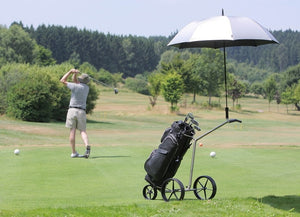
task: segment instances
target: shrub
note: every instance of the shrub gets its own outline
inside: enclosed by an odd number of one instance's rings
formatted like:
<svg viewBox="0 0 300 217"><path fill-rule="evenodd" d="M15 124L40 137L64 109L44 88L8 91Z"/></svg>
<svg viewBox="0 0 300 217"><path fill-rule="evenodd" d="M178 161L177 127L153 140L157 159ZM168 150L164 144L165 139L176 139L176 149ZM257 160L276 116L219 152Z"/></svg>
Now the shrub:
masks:
<svg viewBox="0 0 300 217"><path fill-rule="evenodd" d="M31 74L26 77L23 81L15 85L8 91L7 96L7 113L15 118L27 121L37 121L46 122L50 120L53 107L52 103L53 99L51 92L49 91L51 88L51 81L50 76L48 76L37 74Z"/></svg>
<svg viewBox="0 0 300 217"><path fill-rule="evenodd" d="M129 89L135 92L146 95L149 95L149 91L147 85L147 81L144 79L138 76L134 78L129 77L125 79L125 86Z"/></svg>
<svg viewBox="0 0 300 217"><path fill-rule="evenodd" d="M96 105L96 102L98 98L99 93L96 87L96 86L91 83L89 83L89 87L90 87L88 96L87 101L86 113L89 114L91 114Z"/></svg>
<svg viewBox="0 0 300 217"><path fill-rule="evenodd" d="M29 121L46 122L52 120L65 121L70 98L70 90L59 82L60 77L72 67L68 64L55 65L46 67L40 67L36 65L20 64L10 64L3 66L0 70L0 112L21 120ZM87 113L92 113L92 111L95 107L98 96L98 92L95 86L91 82L90 86L90 90L87 101Z"/></svg>

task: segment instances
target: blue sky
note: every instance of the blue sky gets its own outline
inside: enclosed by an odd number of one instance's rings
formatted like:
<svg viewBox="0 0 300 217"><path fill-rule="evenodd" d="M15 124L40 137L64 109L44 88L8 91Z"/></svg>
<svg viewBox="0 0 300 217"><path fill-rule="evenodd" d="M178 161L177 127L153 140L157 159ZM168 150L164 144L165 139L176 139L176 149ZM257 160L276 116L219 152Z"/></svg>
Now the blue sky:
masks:
<svg viewBox="0 0 300 217"><path fill-rule="evenodd" d="M75 26L81 29L85 28L89 30L120 35L155 36L159 35L168 36L175 31L179 30L192 21L199 21L211 17L220 15L223 7L225 11L225 15L230 16L245 16L254 19L269 30L285 30L290 29L300 31L300 0L196 0L1 0L0 24L8 26L14 21L22 21L25 26L32 26L36 27L42 24L49 25Z"/></svg>

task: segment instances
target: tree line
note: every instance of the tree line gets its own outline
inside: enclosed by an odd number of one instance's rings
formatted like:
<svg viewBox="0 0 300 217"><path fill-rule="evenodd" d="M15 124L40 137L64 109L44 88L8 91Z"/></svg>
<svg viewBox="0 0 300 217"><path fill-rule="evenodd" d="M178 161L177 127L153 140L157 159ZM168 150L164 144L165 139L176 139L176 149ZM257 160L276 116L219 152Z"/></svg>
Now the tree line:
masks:
<svg viewBox="0 0 300 217"><path fill-rule="evenodd" d="M122 72L124 77L133 77L146 71L153 71L156 67L162 54L167 50L175 49L167 46L168 43L176 33L172 34L168 37L161 36L153 37L146 37L127 35L118 35L106 34L96 31L92 31L85 29L78 29L75 27L66 27L50 25L41 25L36 28L30 27L26 27L21 23L13 23L20 26L40 45L50 50L54 59L59 63L69 60L71 56L77 55L81 63L88 62L93 65L98 69L103 68L113 73ZM268 45L257 47L235 47L227 48L227 55L229 59L233 59L240 63L246 63L259 68L272 70L276 72L284 71L290 66L299 64L300 58L300 33L297 31L288 30L284 31L270 31L277 38L280 43L278 46ZM190 49L190 52L196 53L200 53L202 49Z"/></svg>
<svg viewBox="0 0 300 217"><path fill-rule="evenodd" d="M171 110L177 110L176 106L181 96L185 93L193 93L193 102L196 102L196 95L208 96L208 105L211 106L211 96L224 97L225 92L224 83L225 78L222 61L223 60L221 51L206 48L199 54L195 54L187 52L183 54L178 52L169 51L168 58L165 57L163 62L162 60L157 70L150 74L148 78L150 94L151 95L150 102L153 107L159 94L162 94L165 98L165 100L171 103ZM293 104L298 111L300 111L300 64L293 66L282 72L278 73L267 73L252 83L245 79L241 79L240 73L238 73L244 65L240 65L234 61L230 61L227 65L227 84L228 82L227 94L232 100L232 107L234 110L236 104L239 99L247 94L257 97L261 96L268 100L269 104L275 99L277 104L281 103L287 105ZM243 67L246 71L250 67Z"/></svg>
<svg viewBox="0 0 300 217"><path fill-rule="evenodd" d="M238 62L243 62L262 69L270 69L276 72L281 72L285 70L290 66L297 65L300 61L300 32L296 31L288 30L284 31L280 30L281 31L270 31L275 37L279 42L280 44L275 46L271 44L257 47L233 47L227 49L228 58L236 60Z"/></svg>
<svg viewBox="0 0 300 217"><path fill-rule="evenodd" d="M133 77L137 74L141 74L146 71L151 71L155 69L160 58L161 53L167 49L166 44L169 38L161 37L148 37L150 38L134 36L120 36L102 33L96 31L80 30L75 27L49 26L41 25L36 29L23 27L38 44L52 51L53 58L59 63L64 62L75 56L79 59L80 63L88 62L98 69L102 68L113 73L121 72L124 77Z"/></svg>

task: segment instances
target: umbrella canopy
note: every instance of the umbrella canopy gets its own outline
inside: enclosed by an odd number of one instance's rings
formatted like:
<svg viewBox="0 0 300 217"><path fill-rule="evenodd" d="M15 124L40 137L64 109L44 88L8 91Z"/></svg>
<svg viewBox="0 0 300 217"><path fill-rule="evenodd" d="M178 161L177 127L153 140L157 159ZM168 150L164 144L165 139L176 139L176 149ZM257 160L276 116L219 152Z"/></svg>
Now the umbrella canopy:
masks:
<svg viewBox="0 0 300 217"><path fill-rule="evenodd" d="M224 54L224 66L225 82L226 102L226 106L225 110L226 114L226 119L229 118L227 102L227 92L226 59L225 48L235 46L257 46L267 44L275 43L279 43L271 33L265 28L255 21L249 18L245 17L235 17L225 16L222 10L222 16L213 17L199 22L193 22L189 24L177 33L173 39L169 42L168 46L174 46L180 48L199 48L203 47L210 48L223 48Z"/></svg>
<svg viewBox="0 0 300 217"><path fill-rule="evenodd" d="M218 48L236 46L257 46L265 44L274 43L279 43L271 33L265 28L255 21L249 18L245 17L238 17L219 16L211 18L198 22L193 22L184 27L170 42L167 46L174 46L180 48L193 48L197 47Z"/></svg>

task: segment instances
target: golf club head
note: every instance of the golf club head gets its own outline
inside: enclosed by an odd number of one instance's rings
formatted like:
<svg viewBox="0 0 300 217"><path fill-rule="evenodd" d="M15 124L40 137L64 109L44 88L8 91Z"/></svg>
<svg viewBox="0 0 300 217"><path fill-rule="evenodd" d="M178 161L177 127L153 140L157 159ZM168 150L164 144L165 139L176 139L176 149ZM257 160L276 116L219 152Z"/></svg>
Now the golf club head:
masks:
<svg viewBox="0 0 300 217"><path fill-rule="evenodd" d="M197 121L193 119L191 120L192 124L193 124L197 126L199 126L199 125L198 121Z"/></svg>
<svg viewBox="0 0 300 217"><path fill-rule="evenodd" d="M197 131L201 131L200 127L195 125L194 127L193 125L194 129L196 129Z"/></svg>
<svg viewBox="0 0 300 217"><path fill-rule="evenodd" d="M189 119L194 119L194 117L192 113L188 113L185 118L184 120L185 124L188 120Z"/></svg>
<svg viewBox="0 0 300 217"><path fill-rule="evenodd" d="M194 117L192 113L188 113L187 115L190 119L194 119Z"/></svg>
<svg viewBox="0 0 300 217"><path fill-rule="evenodd" d="M184 120L184 123L186 123L188 119L187 115Z"/></svg>

